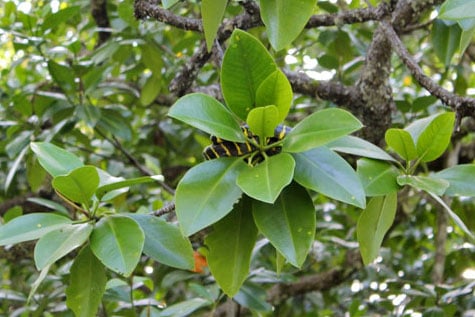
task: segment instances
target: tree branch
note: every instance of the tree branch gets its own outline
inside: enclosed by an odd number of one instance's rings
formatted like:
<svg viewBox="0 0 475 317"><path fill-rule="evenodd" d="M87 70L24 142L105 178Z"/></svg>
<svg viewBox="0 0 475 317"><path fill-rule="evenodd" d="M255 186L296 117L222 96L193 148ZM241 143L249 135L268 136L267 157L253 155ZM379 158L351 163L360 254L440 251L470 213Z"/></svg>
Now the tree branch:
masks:
<svg viewBox="0 0 475 317"><path fill-rule="evenodd" d="M445 89L437 84L429 77L425 74L414 59L410 54L396 33L394 29L389 23L382 21L381 23L382 29L397 54L419 84L430 92L434 96L441 100L445 104L450 107L456 112L459 119L468 116L475 117L475 98L463 97L457 95Z"/></svg>
<svg viewBox="0 0 475 317"><path fill-rule="evenodd" d="M163 8L159 6L158 2L154 0L136 0L134 4L134 14L137 19L145 19L152 18L156 20L175 27L186 30L190 30L199 32L203 32L202 23L200 19L188 18L176 15L170 11Z"/></svg>
<svg viewBox="0 0 475 317"><path fill-rule="evenodd" d="M110 28L110 23L107 12L107 0L91 0L91 14L100 30L99 33L99 40L96 46L99 46L105 42L109 39L111 35L110 31L104 30Z"/></svg>
<svg viewBox="0 0 475 317"><path fill-rule="evenodd" d="M388 7L386 3L382 3L377 7L367 8L343 11L333 14L325 14L313 15L309 20L305 27L308 28L312 28L324 26L330 26L359 23L365 22L369 21L380 20L388 13Z"/></svg>

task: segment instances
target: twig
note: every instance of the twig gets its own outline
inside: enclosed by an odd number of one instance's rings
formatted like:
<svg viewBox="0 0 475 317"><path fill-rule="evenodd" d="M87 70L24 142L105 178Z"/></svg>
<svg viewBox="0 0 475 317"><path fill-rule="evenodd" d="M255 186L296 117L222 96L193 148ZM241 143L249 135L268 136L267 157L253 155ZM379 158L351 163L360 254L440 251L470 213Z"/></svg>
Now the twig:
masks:
<svg viewBox="0 0 475 317"><path fill-rule="evenodd" d="M163 207L153 213L153 215L159 217L166 214L171 213L175 211L175 204L176 203L172 202L168 204L167 204Z"/></svg>
<svg viewBox="0 0 475 317"><path fill-rule="evenodd" d="M457 95L445 89L434 82L431 78L424 74L422 70L403 44L392 26L387 21L382 21L381 24L383 30L386 36L389 40L393 48L399 57L401 59L418 83L426 89L434 96L441 100L445 104L453 109L462 118L466 116L475 116L475 98L463 97Z"/></svg>
<svg viewBox="0 0 475 317"><path fill-rule="evenodd" d="M312 28L324 26L330 26L359 23L370 21L377 21L382 19L388 12L388 7L386 3L382 3L377 7L375 7L343 11L333 14L325 14L313 15L309 20L305 27L308 28Z"/></svg>
<svg viewBox="0 0 475 317"><path fill-rule="evenodd" d="M172 26L182 29L186 30L190 30L199 32L203 32L202 23L200 19L183 17L173 14L171 11L161 8L156 1L144 0L136 0L134 4L134 11L136 19L144 19L153 18L157 20Z"/></svg>

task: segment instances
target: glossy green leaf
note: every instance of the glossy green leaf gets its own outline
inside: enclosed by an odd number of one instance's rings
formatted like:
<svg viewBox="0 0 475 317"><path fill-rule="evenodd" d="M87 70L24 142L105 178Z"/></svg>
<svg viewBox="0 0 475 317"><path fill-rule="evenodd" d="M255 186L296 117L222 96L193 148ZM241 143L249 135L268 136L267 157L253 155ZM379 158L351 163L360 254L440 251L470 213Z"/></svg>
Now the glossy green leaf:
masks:
<svg viewBox="0 0 475 317"><path fill-rule="evenodd" d="M357 161L357 173L365 190L366 196L378 196L390 194L399 190L399 186L396 179L399 174L397 169L392 165L388 163L370 159L362 158Z"/></svg>
<svg viewBox="0 0 475 317"><path fill-rule="evenodd" d="M436 18L432 25L432 43L434 51L437 56L447 68L450 64L453 56L456 51L459 47L461 36L462 31L459 25L455 23L450 24Z"/></svg>
<svg viewBox="0 0 475 317"><path fill-rule="evenodd" d="M251 207L251 200L247 198L243 198L236 204L231 212L213 226L213 231L206 237L205 242L209 249L207 259L209 267L216 281L223 291L230 297L234 296L238 291L249 273L251 255L257 238L257 229L255 225L250 211Z"/></svg>
<svg viewBox="0 0 475 317"><path fill-rule="evenodd" d="M0 226L0 246L11 244L15 244L26 241L34 240L40 238L51 231L68 226L71 222L71 220L63 216L52 213L48 213L34 213L28 214L15 218L7 223Z"/></svg>
<svg viewBox="0 0 475 317"><path fill-rule="evenodd" d="M145 241L143 251L144 253L156 261L172 267L175 267L181 269L192 270L194 266L193 251L190 241L184 237L178 227L152 215L142 214L128 214L128 216L135 220L141 227L145 235Z"/></svg>
<svg viewBox="0 0 475 317"><path fill-rule="evenodd" d="M120 180L116 182L111 182L105 185L98 187L95 192L98 199L100 200L108 193L115 190L120 189L134 185L149 183L156 182L160 182L164 181L164 177L161 175L156 175L152 176L147 176L130 179L124 180Z"/></svg>
<svg viewBox="0 0 475 317"><path fill-rule="evenodd" d="M391 128L386 131L385 136L385 140L388 146L389 146L402 158L407 161L413 160L417 157L417 153L416 146L409 132L405 130L401 129Z"/></svg>
<svg viewBox="0 0 475 317"><path fill-rule="evenodd" d="M99 177L95 166L84 166L75 169L68 174L55 177L52 182L53 187L62 195L74 202L82 203L88 205L99 184Z"/></svg>
<svg viewBox="0 0 475 317"><path fill-rule="evenodd" d="M264 46L253 36L239 29L235 29L232 34L228 47L224 55L221 73L221 84L223 96L228 107L241 119L245 120L249 111L255 107L256 93L258 88L265 80L270 75L278 68L273 59Z"/></svg>
<svg viewBox="0 0 475 317"><path fill-rule="evenodd" d="M449 186L449 182L445 180L431 177L423 176L405 175L401 175L397 177L398 184L402 186L408 185L417 189L427 191L425 192L433 193L437 195L443 195L446 190Z"/></svg>
<svg viewBox="0 0 475 317"><path fill-rule="evenodd" d="M67 174L73 170L84 165L80 159L73 154L50 143L40 142L35 142L30 145L33 152L36 154L40 164L50 175L54 177Z"/></svg>
<svg viewBox="0 0 475 317"><path fill-rule="evenodd" d="M302 152L322 145L358 130L363 126L359 120L347 111L336 108L329 108L314 113L303 120L292 129L284 139L283 148L284 151L293 152Z"/></svg>
<svg viewBox="0 0 475 317"><path fill-rule="evenodd" d="M53 79L65 93L71 92L75 91L76 87L74 71L72 68L55 62L51 60L48 63L48 70L51 75Z"/></svg>
<svg viewBox="0 0 475 317"><path fill-rule="evenodd" d="M370 158L379 160L392 161L396 161L393 157L377 146L365 140L355 136L347 135L326 144L326 148L327 147L334 151L339 152Z"/></svg>
<svg viewBox="0 0 475 317"><path fill-rule="evenodd" d="M216 34L223 18L224 14L227 4L228 0L203 0L201 4L201 13L205 37L208 51L211 51Z"/></svg>
<svg viewBox="0 0 475 317"><path fill-rule="evenodd" d="M91 249L97 258L107 267L113 271L124 276L129 276L134 270L140 259L144 244L145 236L143 231L137 223L137 222L127 217L119 216L111 216L102 219L97 223L91 235L90 242Z"/></svg>
<svg viewBox="0 0 475 317"><path fill-rule="evenodd" d="M346 161L334 152L325 147L320 147L309 151L294 154L296 165L294 175L294 179L303 186L316 191L331 198L354 205L361 208L365 208L365 192L360 180L356 173Z"/></svg>
<svg viewBox="0 0 475 317"><path fill-rule="evenodd" d="M200 308L212 305L213 303L208 300L201 298L193 298L170 306L161 311L156 317L169 317L188 316Z"/></svg>
<svg viewBox="0 0 475 317"><path fill-rule="evenodd" d="M301 267L308 253L313 242L316 228L316 218L314 206L312 200L305 189L294 183L284 189L279 197L274 204L269 204L258 201L253 201L252 208L254 220L261 233L268 238L272 245L285 257L288 262L297 267Z"/></svg>
<svg viewBox="0 0 475 317"><path fill-rule="evenodd" d="M470 18L475 18L475 2L468 0L448 0L443 3L440 9L439 14L439 18L441 19L460 20Z"/></svg>
<svg viewBox="0 0 475 317"><path fill-rule="evenodd" d="M452 133L455 121L455 113L451 112L447 112L441 114L434 118L422 132L417 140L416 147L419 158L422 162L429 162L434 160L441 156L447 148L450 143Z"/></svg>
<svg viewBox="0 0 475 317"><path fill-rule="evenodd" d="M284 187L291 183L294 173L295 161L289 153L282 153L280 154L269 157L259 164L255 166L247 166L240 171L236 181L238 186L249 196L258 200L269 203L273 203L277 198Z"/></svg>
<svg viewBox="0 0 475 317"><path fill-rule="evenodd" d="M225 140L240 142L246 141L238 122L233 114L222 104L215 99L207 95L200 93L192 93L181 98L170 108L168 115L173 118L177 119L208 133L219 137Z"/></svg>
<svg viewBox="0 0 475 317"><path fill-rule="evenodd" d="M443 179L449 182L449 186L444 194L451 196L468 196L475 197L475 164L462 164L455 166L451 167L434 174L433 177Z"/></svg>
<svg viewBox="0 0 475 317"><path fill-rule="evenodd" d="M50 232L40 238L37 243L34 250L34 258L36 267L40 270L52 264L73 250L82 245L86 242L92 232L93 226L87 223L81 224L71 224L64 226L61 228Z"/></svg>
<svg viewBox="0 0 475 317"><path fill-rule="evenodd" d="M287 78L282 71L278 69L270 74L259 86L256 92L256 106L259 107L269 105L274 105L277 107L279 114L277 121L279 123L285 120L289 111L293 98L293 94L291 86Z"/></svg>
<svg viewBox="0 0 475 317"><path fill-rule="evenodd" d="M261 16L266 28L271 45L277 52L287 46L298 36L305 26L313 12L315 4L315 0L295 0L291 1L283 0L260 0L261 12Z"/></svg>
<svg viewBox="0 0 475 317"><path fill-rule="evenodd" d="M279 114L277 107L273 105L268 106L260 107L252 109L249 113L246 121L250 129L254 134L258 136L263 140L267 137L274 136L274 131L277 126L280 122L278 118Z"/></svg>
<svg viewBox="0 0 475 317"><path fill-rule="evenodd" d="M239 158L221 158L204 162L194 167L187 172L178 184L175 197L176 201L176 211L178 220L185 235L188 236L216 222L230 212L235 202L241 197L242 191L236 184L236 179L238 172L241 168L245 167L245 163Z"/></svg>
<svg viewBox="0 0 475 317"><path fill-rule="evenodd" d="M94 256L89 246L87 246L77 255L70 270L70 279L69 284L66 290L66 305L74 312L76 317L83 317L96 316L96 314L102 301L102 297L105 291L107 279L105 269L101 262Z"/></svg>
<svg viewBox="0 0 475 317"><path fill-rule="evenodd" d="M397 193L395 192L385 196L375 197L370 200L365 210L361 214L358 220L357 227L357 237L362 258L365 265L369 264L376 258L385 235L393 223L395 217L397 206Z"/></svg>

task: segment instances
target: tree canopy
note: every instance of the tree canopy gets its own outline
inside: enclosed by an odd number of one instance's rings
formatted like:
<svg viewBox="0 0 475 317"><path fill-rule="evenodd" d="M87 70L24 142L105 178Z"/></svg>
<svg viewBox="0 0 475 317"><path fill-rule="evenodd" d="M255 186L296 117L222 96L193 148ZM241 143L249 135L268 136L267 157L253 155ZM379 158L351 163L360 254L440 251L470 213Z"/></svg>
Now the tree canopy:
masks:
<svg viewBox="0 0 475 317"><path fill-rule="evenodd" d="M336 0L326 1L304 0L223 0L23 1L9 0L0 6L0 190L0 314L19 316L472 316L475 306L474 198L475 194L474 136L475 100L475 4L468 0Z"/></svg>

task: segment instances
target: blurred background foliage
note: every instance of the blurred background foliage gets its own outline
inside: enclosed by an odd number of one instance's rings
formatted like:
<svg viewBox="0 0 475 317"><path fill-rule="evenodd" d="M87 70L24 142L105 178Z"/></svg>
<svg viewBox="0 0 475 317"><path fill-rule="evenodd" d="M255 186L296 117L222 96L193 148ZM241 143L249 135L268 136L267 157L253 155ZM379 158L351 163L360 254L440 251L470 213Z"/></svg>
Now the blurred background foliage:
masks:
<svg viewBox="0 0 475 317"><path fill-rule="evenodd" d="M147 172L164 175L168 186L172 189L187 169L202 160L201 151L209 142L208 136L166 117L168 109L177 98L168 90L169 84L196 51L203 39L202 34L177 28L151 19L139 21L134 17L133 0L106 1L110 26L100 28L91 15L91 0L32 1L2 1L0 11L0 214L4 222L23 213L47 210L48 203L56 200L45 173L39 166L28 146L31 141L50 141L116 176L137 177ZM214 310L216 315L241 310L243 315L272 316L475 316L475 246L465 240L459 229L449 225L443 283L435 284L431 274L435 262L437 215L441 212L428 197L409 190L400 199L403 203L377 261L368 267L353 268L349 278L340 281L337 277L325 290L303 292L271 306L265 299L276 282L291 283L302 277L325 272L346 263L345 257L357 250L355 228L360 209L337 203L321 196L314 196L318 228L312 252L300 272L286 264L279 276L275 272L275 255L265 240L259 242L251 266L251 276L236 299L237 305L226 301L206 271L199 273L176 270L144 258L131 279L125 279L111 274L101 310L102 316L158 316L205 315ZM278 52L271 50L263 26L248 30L266 45L282 68L302 73L313 79L353 85L358 81L377 22L362 23L305 29L289 48ZM436 6L401 34L404 43L426 73L440 85L461 95L475 95L475 44L468 42L466 49L459 46L461 29L459 25L436 19L437 12ZM0 314L6 316L72 316L65 306L65 286L71 261L67 257L53 267L27 306L26 301L38 275L32 260L33 245L28 243L0 250ZM401 127L415 119L431 115L445 106L417 84L401 61L394 54L390 79L395 106L392 110L392 125ZM141 208L157 210L173 200L173 194L159 186L137 186L113 202L119 210L134 212ZM287 122L291 126L315 110L335 106L332 102L297 93ZM457 147L459 162L473 162L473 119L467 118L463 123L452 150ZM313 14L325 14L379 5L381 1L318 1ZM193 87L212 87L219 82L219 61L212 60L200 70ZM452 203L471 230L475 229L473 199L457 198ZM200 18L200 1L181 1L170 8L175 15ZM230 1L224 17L229 18L244 12L239 1ZM430 170L439 170L444 162L435 162ZM194 237L194 247L200 247L200 237ZM99 40L100 33L106 34L106 40Z"/></svg>

